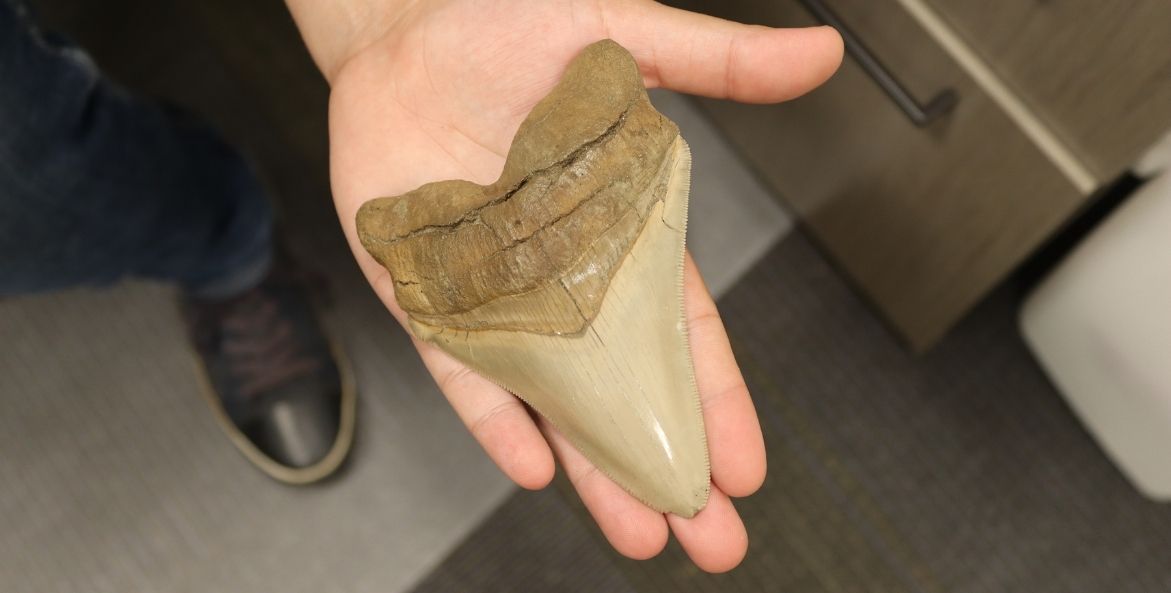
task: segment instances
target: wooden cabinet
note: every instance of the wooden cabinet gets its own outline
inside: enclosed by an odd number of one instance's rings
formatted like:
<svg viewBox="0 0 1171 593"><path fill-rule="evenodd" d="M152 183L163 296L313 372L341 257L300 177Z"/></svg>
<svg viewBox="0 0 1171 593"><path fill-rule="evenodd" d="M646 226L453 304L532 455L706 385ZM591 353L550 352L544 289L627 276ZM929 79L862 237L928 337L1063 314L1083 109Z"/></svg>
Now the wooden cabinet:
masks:
<svg viewBox="0 0 1171 593"><path fill-rule="evenodd" d="M1171 0L927 0L929 4L967 44L975 50L1020 98L1071 148L1099 180L1109 180L1131 165L1171 124Z"/></svg>
<svg viewBox="0 0 1171 593"><path fill-rule="evenodd" d="M742 154L791 207L814 238L914 350L929 347L969 309L1081 207L1097 183L1137 150L1131 146L1145 141L1119 135L1112 149L1095 153L1094 168L1086 168L1079 158L1090 151L1072 151L1062 142L1074 125L1057 134L1029 117L1028 102L1005 96L1011 84L989 89L986 70L973 75L972 64L957 58L955 48L940 45L940 33L903 6L908 0L826 0L838 14L916 97L926 100L945 87L955 90L960 98L953 111L923 128L914 125L849 57L832 81L809 95L781 105L753 106L701 99L700 104ZM804 26L816 23L796 0L687 0L676 5L730 19L775 26ZM999 0L979 3L987 8L1018 3Z"/></svg>

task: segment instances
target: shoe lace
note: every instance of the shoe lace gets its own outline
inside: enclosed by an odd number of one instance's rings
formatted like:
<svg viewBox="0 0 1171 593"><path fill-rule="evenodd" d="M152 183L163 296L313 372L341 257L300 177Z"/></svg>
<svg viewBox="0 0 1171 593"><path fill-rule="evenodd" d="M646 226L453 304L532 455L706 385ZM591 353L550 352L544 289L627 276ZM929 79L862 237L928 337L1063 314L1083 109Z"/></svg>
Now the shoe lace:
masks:
<svg viewBox="0 0 1171 593"><path fill-rule="evenodd" d="M222 348L227 357L230 372L240 380L240 394L248 399L285 383L316 371L322 366L320 360L309 355L298 340L292 322L281 315L280 306L276 299L258 289L241 297L222 320L223 339Z"/></svg>

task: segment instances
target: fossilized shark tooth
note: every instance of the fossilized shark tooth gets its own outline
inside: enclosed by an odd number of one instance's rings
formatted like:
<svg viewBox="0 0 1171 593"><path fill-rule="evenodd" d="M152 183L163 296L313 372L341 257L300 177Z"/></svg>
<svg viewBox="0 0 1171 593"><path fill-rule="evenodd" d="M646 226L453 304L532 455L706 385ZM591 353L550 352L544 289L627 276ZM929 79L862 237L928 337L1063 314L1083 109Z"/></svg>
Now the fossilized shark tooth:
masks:
<svg viewBox="0 0 1171 593"><path fill-rule="evenodd" d="M418 338L436 344L475 371L522 398L558 428L597 467L639 500L656 510L691 517L706 505L710 482L706 441L683 313L682 282L690 153L675 124L652 108L631 54L610 40L589 45L569 66L561 82L533 109L516 134L499 180L485 187L461 179L430 183L403 195L372 200L359 209L357 224L362 244L392 274L398 304L409 314L411 330Z"/></svg>

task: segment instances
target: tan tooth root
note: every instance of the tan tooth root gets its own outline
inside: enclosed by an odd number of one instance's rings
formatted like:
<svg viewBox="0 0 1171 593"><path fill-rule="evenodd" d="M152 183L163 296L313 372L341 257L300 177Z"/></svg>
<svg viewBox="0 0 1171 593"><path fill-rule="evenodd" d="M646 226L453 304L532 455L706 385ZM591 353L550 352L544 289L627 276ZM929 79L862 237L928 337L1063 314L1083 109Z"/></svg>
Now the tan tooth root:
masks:
<svg viewBox="0 0 1171 593"><path fill-rule="evenodd" d="M359 210L357 222L362 245L391 272L400 306L409 314L412 332L523 399L559 429L597 467L635 497L657 510L691 517L706 505L710 483L706 441L687 337L682 298L683 253L691 155L676 126L651 107L634 60L626 50L609 40L590 45L571 63L559 85L533 109L516 134L500 179L487 187L456 180L431 183L401 196L371 200Z"/></svg>

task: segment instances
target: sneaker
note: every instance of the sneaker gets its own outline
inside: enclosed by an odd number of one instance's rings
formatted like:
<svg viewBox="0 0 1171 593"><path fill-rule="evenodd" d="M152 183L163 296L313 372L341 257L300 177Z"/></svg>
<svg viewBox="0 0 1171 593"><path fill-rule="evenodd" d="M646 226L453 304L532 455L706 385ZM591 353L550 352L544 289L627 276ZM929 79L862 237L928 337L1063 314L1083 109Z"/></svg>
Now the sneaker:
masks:
<svg viewBox="0 0 1171 593"><path fill-rule="evenodd" d="M278 262L259 286L225 301L205 301L184 297L182 308L197 359L203 391L220 425L246 458L270 476L285 483L303 484L321 480L335 471L346 457L353 440L356 394L350 370L337 343L324 334L313 310L307 283L287 259L278 257Z"/></svg>

